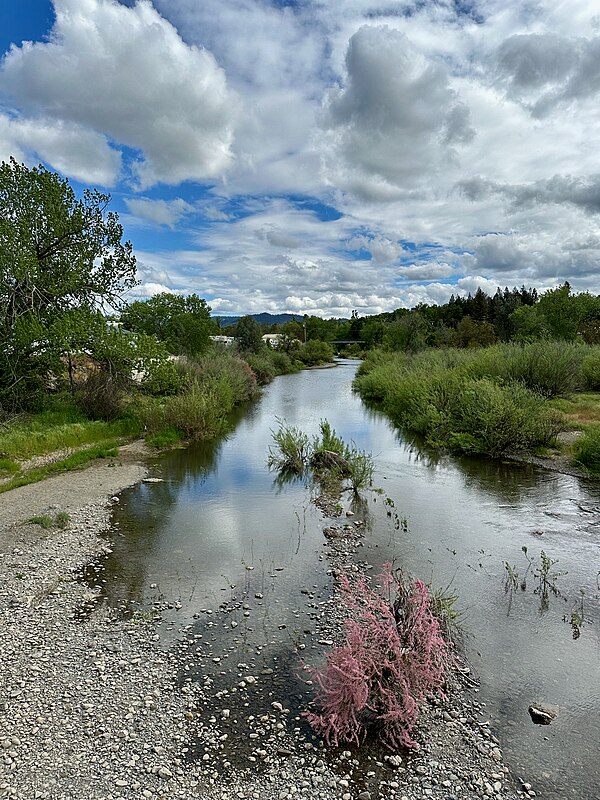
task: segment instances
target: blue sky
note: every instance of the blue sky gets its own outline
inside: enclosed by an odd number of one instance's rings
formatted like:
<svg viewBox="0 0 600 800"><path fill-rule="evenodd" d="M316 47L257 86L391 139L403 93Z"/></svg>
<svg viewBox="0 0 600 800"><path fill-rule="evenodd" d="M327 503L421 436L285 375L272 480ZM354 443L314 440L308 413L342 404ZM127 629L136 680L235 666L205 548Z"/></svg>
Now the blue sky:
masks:
<svg viewBox="0 0 600 800"><path fill-rule="evenodd" d="M592 0L439 0L382 4L365 0L152 0L72 0L0 2L0 159L12 156L28 164L41 162L67 176L78 189L92 185L109 192L138 258L139 298L163 291L201 294L218 314L270 311L348 316L353 308L366 315L423 302L445 302L451 294L523 284L546 289L568 279L576 289L598 292L600 175L597 159L600 119L600 13Z"/></svg>

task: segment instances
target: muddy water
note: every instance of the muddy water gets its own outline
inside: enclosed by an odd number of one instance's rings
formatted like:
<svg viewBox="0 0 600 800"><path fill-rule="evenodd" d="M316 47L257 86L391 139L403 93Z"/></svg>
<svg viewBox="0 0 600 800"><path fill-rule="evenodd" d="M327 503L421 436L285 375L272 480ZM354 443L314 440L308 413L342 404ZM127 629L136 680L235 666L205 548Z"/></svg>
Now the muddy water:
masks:
<svg viewBox="0 0 600 800"><path fill-rule="evenodd" d="M261 402L239 417L229 437L218 444L173 452L157 460L152 471L162 482L145 483L123 494L114 518L116 547L105 568L110 603L131 608L173 607L163 611L162 637L168 642L185 623L201 646L219 645L224 657L214 665L213 680L228 681L249 663L275 675L289 671L290 654L301 642L307 660L324 650L318 639L319 604L330 590L331 580L323 554L323 518L309 501L310 489L303 482L279 485L265 465L277 417L312 434L326 417L341 436L372 452L377 467L375 481L385 494L368 493L362 514L368 525L361 556L376 567L388 559L439 587L447 587L459 597L467 653L481 681L480 693L513 772L532 782L541 798L600 798L600 482L588 482L527 466L478 460L434 459L404 442L382 415L366 408L350 389L357 362L342 362L334 369L310 371L278 379L267 389ZM558 716L550 726L533 726L527 708L533 701L558 705ZM553 560L545 593L539 577L542 550ZM302 689L282 675L283 686L302 704ZM506 561L513 569L514 582L507 581Z"/></svg>

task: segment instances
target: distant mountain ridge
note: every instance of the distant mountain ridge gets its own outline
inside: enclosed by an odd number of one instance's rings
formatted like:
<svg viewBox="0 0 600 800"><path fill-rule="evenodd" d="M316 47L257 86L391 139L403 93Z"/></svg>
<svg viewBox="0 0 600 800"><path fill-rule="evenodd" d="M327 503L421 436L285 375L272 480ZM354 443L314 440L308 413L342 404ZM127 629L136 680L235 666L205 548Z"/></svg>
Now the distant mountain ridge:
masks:
<svg viewBox="0 0 600 800"><path fill-rule="evenodd" d="M215 315L214 317L219 323L220 327L226 327L236 325L243 316L249 316L256 320L258 324L269 326L276 324L283 324L292 321L303 322L303 315L285 313L279 314L264 313L246 315L242 314L238 315L227 316Z"/></svg>

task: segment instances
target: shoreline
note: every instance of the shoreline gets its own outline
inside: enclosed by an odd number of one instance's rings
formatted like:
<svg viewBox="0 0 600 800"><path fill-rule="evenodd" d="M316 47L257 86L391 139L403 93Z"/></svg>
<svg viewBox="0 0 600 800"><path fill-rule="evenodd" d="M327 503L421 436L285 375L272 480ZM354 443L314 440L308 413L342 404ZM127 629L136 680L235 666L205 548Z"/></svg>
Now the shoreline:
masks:
<svg viewBox="0 0 600 800"><path fill-rule="evenodd" d="M0 610L2 674L0 678L0 797L21 800L117 800L121 798L181 798L271 800L315 795L323 800L374 800L381 797L402 800L496 797L505 800L534 795L532 788L511 778L482 706L456 683L447 703L427 703L414 732L422 747L413 756L394 759L382 754L364 756L354 749L330 751L303 735L283 696L272 702L267 714L254 718L246 688L217 698L208 686L179 679L187 651L186 629L180 629L178 641L168 650L162 649L155 622L119 619L102 604L87 616L79 613L94 597L79 578L84 567L110 550L110 509L120 490L138 483L146 474L143 449L134 445L112 464L103 463L10 491L0 499ZM333 571L348 563L361 572L369 567L353 558L361 540L352 524L330 524L339 533L327 538L326 556ZM228 749L228 729L242 713L253 732L254 753L243 761ZM66 510L71 518L66 530L44 530L24 521L33 515ZM332 595L319 635L335 639L339 634L340 612ZM263 680L261 675L252 676L243 683Z"/></svg>

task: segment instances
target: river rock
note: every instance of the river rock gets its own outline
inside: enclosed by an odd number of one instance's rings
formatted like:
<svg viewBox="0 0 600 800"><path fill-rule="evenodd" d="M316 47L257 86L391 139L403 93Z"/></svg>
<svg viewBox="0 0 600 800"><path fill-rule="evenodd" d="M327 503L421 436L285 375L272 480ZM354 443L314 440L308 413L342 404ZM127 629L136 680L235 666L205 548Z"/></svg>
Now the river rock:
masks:
<svg viewBox="0 0 600 800"><path fill-rule="evenodd" d="M558 706L550 705L539 703L530 705L528 711L534 724L545 725L549 725L556 717L558 713Z"/></svg>

